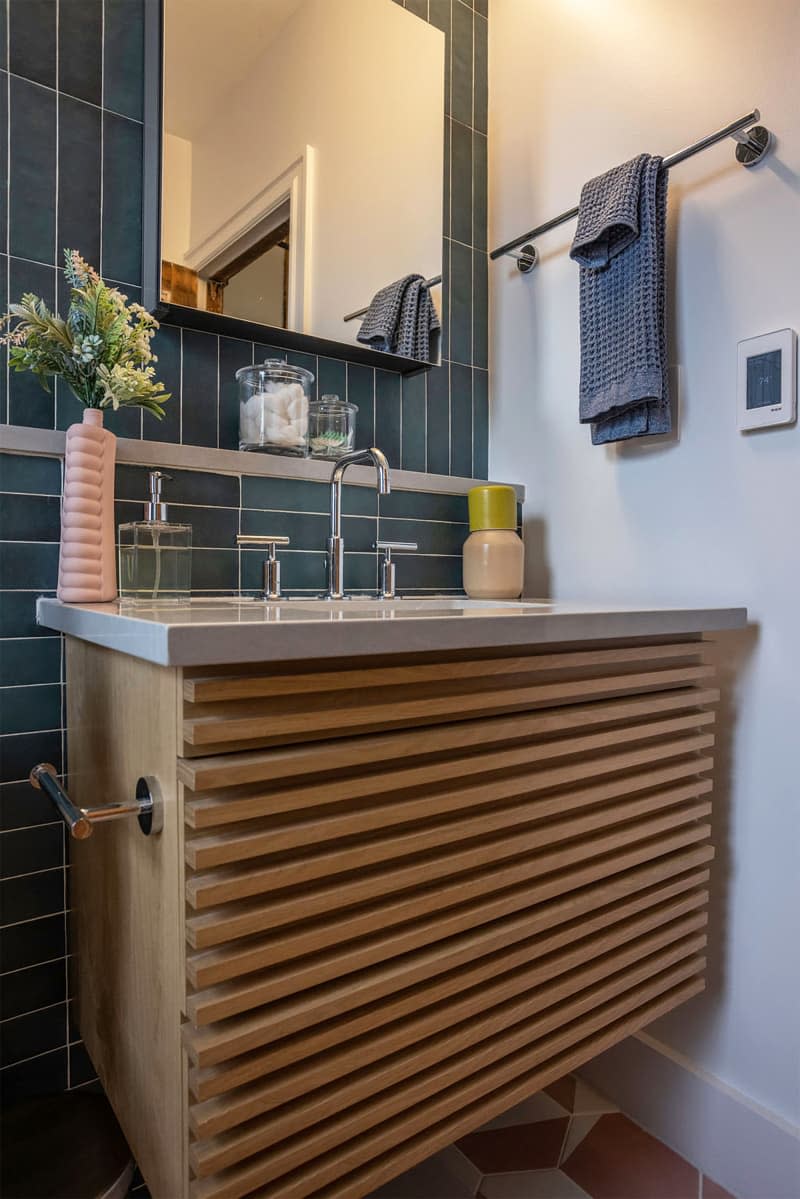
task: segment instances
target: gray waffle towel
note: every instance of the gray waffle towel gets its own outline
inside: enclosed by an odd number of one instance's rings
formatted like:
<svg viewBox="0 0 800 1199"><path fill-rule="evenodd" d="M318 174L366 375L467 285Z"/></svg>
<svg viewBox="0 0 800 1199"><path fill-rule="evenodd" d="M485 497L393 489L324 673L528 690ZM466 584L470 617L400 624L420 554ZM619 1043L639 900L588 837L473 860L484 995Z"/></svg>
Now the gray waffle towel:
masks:
<svg viewBox="0 0 800 1199"><path fill-rule="evenodd" d="M580 199L577 232L569 255L580 264L580 332L581 354L579 406L581 423L592 423L592 443L599 444L649 434L668 433L672 427L667 383L665 245L667 174L659 157L643 154L584 184Z"/></svg>
<svg viewBox="0 0 800 1199"><path fill-rule="evenodd" d="M424 277L417 274L410 274L388 285L373 297L357 336L358 341L379 350L429 362L431 334L440 329L440 322Z"/></svg>

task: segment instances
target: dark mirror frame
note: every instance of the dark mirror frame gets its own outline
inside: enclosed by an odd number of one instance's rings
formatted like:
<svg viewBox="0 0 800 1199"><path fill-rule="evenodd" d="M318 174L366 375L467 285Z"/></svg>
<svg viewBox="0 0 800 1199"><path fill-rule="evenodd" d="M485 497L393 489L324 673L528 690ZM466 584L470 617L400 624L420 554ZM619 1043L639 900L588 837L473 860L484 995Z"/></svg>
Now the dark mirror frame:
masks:
<svg viewBox="0 0 800 1199"><path fill-rule="evenodd" d="M163 52L164 0L145 0L144 27L144 135L143 140L142 303L158 320L173 325L326 357L335 358L408 374L429 370L435 364L377 351L355 343L339 342L277 327L161 301L161 215L162 183L163 97L164 79Z"/></svg>

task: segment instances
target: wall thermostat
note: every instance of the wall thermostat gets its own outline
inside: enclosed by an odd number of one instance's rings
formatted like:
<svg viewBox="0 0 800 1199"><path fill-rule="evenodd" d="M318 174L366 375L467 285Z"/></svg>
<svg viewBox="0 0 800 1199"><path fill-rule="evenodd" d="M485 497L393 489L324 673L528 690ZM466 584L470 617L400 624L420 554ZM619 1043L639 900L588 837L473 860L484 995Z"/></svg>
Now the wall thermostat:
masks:
<svg viewBox="0 0 800 1199"><path fill-rule="evenodd" d="M738 374L737 397L738 426L741 431L795 422L796 416L796 335L794 330L787 328L768 334L738 342Z"/></svg>

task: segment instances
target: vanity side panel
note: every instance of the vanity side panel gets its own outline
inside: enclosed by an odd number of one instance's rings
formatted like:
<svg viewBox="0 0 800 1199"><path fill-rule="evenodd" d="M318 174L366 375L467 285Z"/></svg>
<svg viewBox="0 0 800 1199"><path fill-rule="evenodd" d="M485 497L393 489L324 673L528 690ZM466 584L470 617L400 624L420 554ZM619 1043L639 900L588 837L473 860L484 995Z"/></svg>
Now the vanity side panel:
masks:
<svg viewBox="0 0 800 1199"><path fill-rule="evenodd" d="M88 841L71 844L72 937L77 1018L85 1044L154 1199L178 1199L186 1194L184 1072L180 1033L183 998L183 832L179 818L176 773L178 696L182 683L178 669L161 667L67 637L69 791L81 807L133 795L138 777L149 774L159 781L164 804L163 831L145 838L134 818L97 825Z"/></svg>

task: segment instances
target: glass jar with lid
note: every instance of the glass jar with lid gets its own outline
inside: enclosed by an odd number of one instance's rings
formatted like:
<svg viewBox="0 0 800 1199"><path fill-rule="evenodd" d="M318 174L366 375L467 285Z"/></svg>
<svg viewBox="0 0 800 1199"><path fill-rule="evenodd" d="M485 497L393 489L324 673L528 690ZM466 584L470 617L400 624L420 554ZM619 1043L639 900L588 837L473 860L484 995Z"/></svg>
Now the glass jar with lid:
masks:
<svg viewBox="0 0 800 1199"><path fill-rule="evenodd" d="M309 440L311 456L315 458L334 459L341 457L354 449L358 407L334 394L326 394L316 401L312 401L309 407Z"/></svg>
<svg viewBox="0 0 800 1199"><path fill-rule="evenodd" d="M255 365L242 367L236 373L239 392L240 422L239 449L308 457L308 445L309 403L314 376L312 372L279 359L271 359Z"/></svg>

